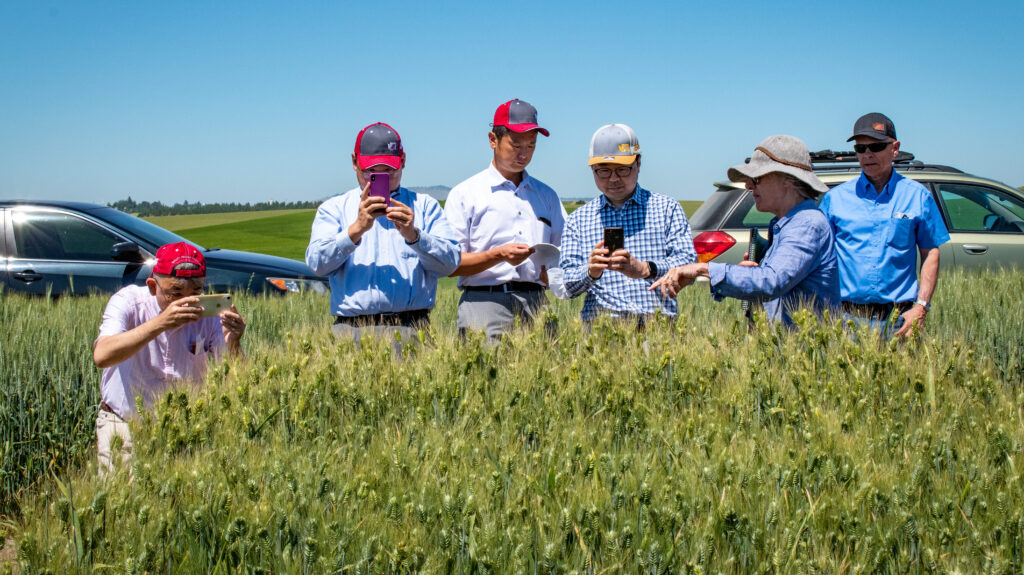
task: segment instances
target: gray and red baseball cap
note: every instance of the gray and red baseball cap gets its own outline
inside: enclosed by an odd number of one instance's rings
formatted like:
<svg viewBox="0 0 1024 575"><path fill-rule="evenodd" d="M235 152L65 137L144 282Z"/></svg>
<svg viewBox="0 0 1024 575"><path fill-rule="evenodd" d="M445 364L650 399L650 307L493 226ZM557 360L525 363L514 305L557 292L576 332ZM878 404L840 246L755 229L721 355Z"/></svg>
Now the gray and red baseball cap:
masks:
<svg viewBox="0 0 1024 575"><path fill-rule="evenodd" d="M405 154L399 134L389 125L379 122L370 125L361 130L357 137L354 150L359 168L365 170L376 165L386 165L396 170L401 169Z"/></svg>
<svg viewBox="0 0 1024 575"><path fill-rule="evenodd" d="M889 138L897 140L896 132L892 121L886 115L879 113L869 113L860 117L855 124L853 134L847 141L852 141L858 136L865 136L879 140L885 140Z"/></svg>
<svg viewBox="0 0 1024 575"><path fill-rule="evenodd" d="M178 242L161 246L156 253L156 262L152 270L153 274L186 278L201 277L206 277L206 266L205 259L201 252L194 246L185 242ZM199 269L175 269L179 264L190 263L195 265Z"/></svg>
<svg viewBox="0 0 1024 575"><path fill-rule="evenodd" d="M492 127L503 126L514 132L522 133L536 130L545 137L549 136L549 131L539 126L537 122L537 111L535 107L524 101L517 99L513 99L499 106L495 112Z"/></svg>

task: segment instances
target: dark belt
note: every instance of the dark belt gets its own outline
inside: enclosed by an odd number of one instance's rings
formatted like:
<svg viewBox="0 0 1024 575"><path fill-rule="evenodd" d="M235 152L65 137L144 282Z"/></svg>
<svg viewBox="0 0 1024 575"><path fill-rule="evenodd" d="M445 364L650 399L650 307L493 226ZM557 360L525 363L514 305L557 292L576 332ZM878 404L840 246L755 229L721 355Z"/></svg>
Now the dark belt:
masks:
<svg viewBox="0 0 1024 575"><path fill-rule="evenodd" d="M421 309L392 313L369 314L354 316L335 316L335 324L344 324L356 326L391 325L396 325L407 326L413 324L429 321L430 309Z"/></svg>
<svg viewBox="0 0 1024 575"><path fill-rule="evenodd" d="M888 319L895 307L898 314L902 314L914 305L914 301L908 301L892 303L871 303L861 304L847 301L843 301L841 305L844 312L859 316L875 319Z"/></svg>
<svg viewBox="0 0 1024 575"><path fill-rule="evenodd" d="M487 286L463 286L464 291L473 291L506 293L513 292L525 292L542 291L546 288L540 284L532 282L526 282L512 281L503 284Z"/></svg>

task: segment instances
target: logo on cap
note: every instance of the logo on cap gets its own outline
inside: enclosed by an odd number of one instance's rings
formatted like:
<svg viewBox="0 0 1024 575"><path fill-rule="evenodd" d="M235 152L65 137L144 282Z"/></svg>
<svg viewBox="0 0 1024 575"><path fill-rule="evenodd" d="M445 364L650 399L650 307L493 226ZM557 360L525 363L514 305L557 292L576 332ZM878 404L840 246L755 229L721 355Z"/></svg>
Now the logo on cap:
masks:
<svg viewBox="0 0 1024 575"><path fill-rule="evenodd" d="M882 132L884 132L886 128L885 124L880 122L876 122L871 126L876 130Z"/></svg>

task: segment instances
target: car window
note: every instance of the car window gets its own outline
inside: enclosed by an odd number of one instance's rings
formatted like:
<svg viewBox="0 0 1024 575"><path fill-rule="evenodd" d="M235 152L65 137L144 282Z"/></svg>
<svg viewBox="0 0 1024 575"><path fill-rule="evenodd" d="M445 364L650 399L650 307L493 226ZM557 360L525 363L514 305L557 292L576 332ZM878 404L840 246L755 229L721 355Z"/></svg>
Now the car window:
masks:
<svg viewBox="0 0 1024 575"><path fill-rule="evenodd" d="M989 232L1024 233L1024 202L996 189L978 185L942 183L938 185L939 194L946 208L952 230L966 232Z"/></svg>
<svg viewBox="0 0 1024 575"><path fill-rule="evenodd" d="M110 252L112 246L124 240L109 231L81 218L65 213L52 211L12 210L12 214L15 248L19 258L30 259L92 261L111 261Z"/></svg>
<svg viewBox="0 0 1024 575"><path fill-rule="evenodd" d="M746 192L736 206L722 227L728 229L759 227L766 227L775 216L770 213L758 211L755 206L754 197L748 192Z"/></svg>

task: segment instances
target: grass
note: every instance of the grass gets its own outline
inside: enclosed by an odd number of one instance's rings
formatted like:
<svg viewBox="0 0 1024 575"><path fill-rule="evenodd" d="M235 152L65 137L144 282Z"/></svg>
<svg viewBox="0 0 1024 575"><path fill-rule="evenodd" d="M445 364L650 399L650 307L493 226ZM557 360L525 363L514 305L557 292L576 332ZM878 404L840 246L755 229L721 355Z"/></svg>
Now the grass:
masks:
<svg viewBox="0 0 1024 575"><path fill-rule="evenodd" d="M315 214L315 210L301 210L294 213L223 224L177 230L178 234L205 247L249 251L304 261L305 251L309 241L310 231Z"/></svg>
<svg viewBox="0 0 1024 575"><path fill-rule="evenodd" d="M276 211L151 217L146 220L175 232L189 240L208 248L215 247L268 254L303 261L312 223L316 210L278 210ZM698 201L680 201L688 217L703 203ZM567 204L567 209L571 211L583 203Z"/></svg>
<svg viewBox="0 0 1024 575"><path fill-rule="evenodd" d="M228 224L232 224L257 219L267 218L305 212L315 213L315 210L297 209L285 210L255 211L187 215L155 216L144 218L148 221L171 231L177 232L194 228L200 228Z"/></svg>
<svg viewBox="0 0 1024 575"><path fill-rule="evenodd" d="M907 345L880 345L864 333L855 342L839 326L800 319L797 332L779 332L763 325L749 336L737 302L714 303L701 286L683 291L679 322L654 322L644 333L604 320L586 329L575 319L581 302L558 302L549 310L559 327L553 340L540 328L519 330L502 346L488 349L477 335L460 342L454 331L457 291L441 291L428 343L409 360L395 359L384 342L369 342L361 348L330 338L325 297L238 298L251 326L245 342L247 357L215 368L201 391L170 393L154 412L132 422L136 446L133 484L123 470L105 482L97 479L93 454L76 466L51 469L52 477L18 498L22 513L15 527L21 572L89 572L113 569L138 572L400 573L545 572L713 573L1018 572L1024 567L1024 487L1017 465L1023 444L1021 370L1024 312L1010 297L1024 290L1024 277L1016 271L973 275L944 273L924 337ZM54 303L8 297L8 319L32 305L70 306L31 309L41 317L88 317L103 303L99 298ZM18 346L3 357L26 357L45 328L25 321ZM87 344L92 334L86 330L62 338L73 347Z"/></svg>

